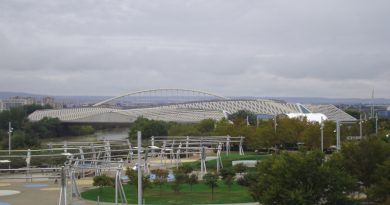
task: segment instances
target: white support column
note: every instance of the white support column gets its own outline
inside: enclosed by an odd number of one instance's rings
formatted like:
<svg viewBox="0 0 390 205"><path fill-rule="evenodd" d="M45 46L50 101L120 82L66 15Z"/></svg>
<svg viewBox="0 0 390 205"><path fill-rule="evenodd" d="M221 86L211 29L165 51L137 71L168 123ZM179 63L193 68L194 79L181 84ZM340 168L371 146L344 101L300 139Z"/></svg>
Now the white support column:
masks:
<svg viewBox="0 0 390 205"><path fill-rule="evenodd" d="M243 139L244 141L243 136L240 136L239 152L240 155L244 155L243 144Z"/></svg>
<svg viewBox="0 0 390 205"><path fill-rule="evenodd" d="M180 156L181 152L182 144L180 141L176 154L176 168L178 168L178 167L181 163L181 157Z"/></svg>
<svg viewBox="0 0 390 205"><path fill-rule="evenodd" d="M359 125L360 130L359 128L360 134L360 139L363 139L362 125L363 123L362 118L362 114L360 114Z"/></svg>
<svg viewBox="0 0 390 205"><path fill-rule="evenodd" d="M151 147L152 149L151 156L154 157L155 153L154 149L155 145L155 140L153 135L151 138Z"/></svg>
<svg viewBox="0 0 390 205"><path fill-rule="evenodd" d="M165 154L166 142L164 139L163 144L160 151L160 160L162 166L164 164L165 166ZM163 161L164 159L164 163Z"/></svg>
<svg viewBox="0 0 390 205"><path fill-rule="evenodd" d="M320 127L321 135L321 152L324 152L324 124L322 120L321 121Z"/></svg>
<svg viewBox="0 0 390 205"><path fill-rule="evenodd" d="M12 125L11 127L11 122L9 122L9 126L8 135L9 139L8 144L9 149L8 152L9 157L11 153L11 138L13 130Z"/></svg>
<svg viewBox="0 0 390 205"><path fill-rule="evenodd" d="M91 147L92 155L92 160L97 160L96 153L96 151L93 143L89 146Z"/></svg>
<svg viewBox="0 0 390 205"><path fill-rule="evenodd" d="M230 136L228 135L226 139L226 155L229 155L230 151Z"/></svg>
<svg viewBox="0 0 390 205"><path fill-rule="evenodd" d="M107 139L107 141L105 141L105 147L104 145L105 153L105 157L106 161L111 161L111 150L110 143Z"/></svg>
<svg viewBox="0 0 390 205"><path fill-rule="evenodd" d="M204 146L202 146L201 149L201 178L203 178L203 177L207 172L206 163L205 165L206 157L206 150Z"/></svg>
<svg viewBox="0 0 390 205"><path fill-rule="evenodd" d="M29 178L31 183L32 181L32 176L30 172L30 168L31 156L31 152L29 148L27 153L26 160L26 165L27 169L26 174L26 179L27 183L29 180L28 180Z"/></svg>
<svg viewBox="0 0 390 205"><path fill-rule="evenodd" d="M67 153L67 141L64 141L64 147L63 145L64 149L64 153Z"/></svg>
<svg viewBox="0 0 390 205"><path fill-rule="evenodd" d="M139 130L137 133L137 137L138 159L138 165L137 169L138 173L138 205L142 205L142 178L141 161L141 139L142 141L141 133Z"/></svg>
<svg viewBox="0 0 390 205"><path fill-rule="evenodd" d="M375 118L375 129L376 137L378 137L378 113L376 113Z"/></svg>
<svg viewBox="0 0 390 205"><path fill-rule="evenodd" d="M144 153L144 165L143 163L144 167L144 173L149 174L149 165L148 167L149 163L148 165L148 159L149 151L147 148Z"/></svg>
<svg viewBox="0 0 390 205"><path fill-rule="evenodd" d="M221 141L218 145L217 150L217 171L219 174L220 168L223 168L223 165L222 163L221 156L222 145Z"/></svg>
<svg viewBox="0 0 390 205"><path fill-rule="evenodd" d="M340 133L340 121L337 121L336 124L336 147L338 151L341 149Z"/></svg>
<svg viewBox="0 0 390 205"><path fill-rule="evenodd" d="M61 169L61 187L60 192L59 203L57 204L62 205L68 205L67 202L67 186L66 175L64 166L62 166Z"/></svg>
<svg viewBox="0 0 390 205"><path fill-rule="evenodd" d="M189 156L189 152L188 154L189 149L188 151L189 145L189 136L187 136L186 139L186 157L188 160Z"/></svg>
<svg viewBox="0 0 390 205"><path fill-rule="evenodd" d="M71 185L71 199L73 199L73 197L77 197L77 199L80 195L77 185L76 178L76 167L78 167L79 163L79 159L78 161L77 157L72 167L70 167L70 171Z"/></svg>
<svg viewBox="0 0 390 205"><path fill-rule="evenodd" d="M115 205L118 205L118 194L119 188L120 174L119 176L120 170L118 169L116 170L115 181Z"/></svg>
<svg viewBox="0 0 390 205"><path fill-rule="evenodd" d="M174 138L172 141L170 153L170 157L171 165L173 164L173 161L175 157L174 153L174 149L175 141Z"/></svg>

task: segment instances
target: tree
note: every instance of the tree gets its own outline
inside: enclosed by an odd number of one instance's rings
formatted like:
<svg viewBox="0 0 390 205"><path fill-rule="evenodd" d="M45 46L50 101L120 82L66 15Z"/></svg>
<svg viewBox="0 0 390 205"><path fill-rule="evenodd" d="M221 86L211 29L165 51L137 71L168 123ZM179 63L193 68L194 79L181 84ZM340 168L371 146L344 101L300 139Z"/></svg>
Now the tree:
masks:
<svg viewBox="0 0 390 205"><path fill-rule="evenodd" d="M201 132L203 134L208 134L214 130L215 126L215 121L212 119L203 119L205 120L201 120L198 124L198 128L199 132Z"/></svg>
<svg viewBox="0 0 390 205"><path fill-rule="evenodd" d="M180 191L181 187L181 185L187 181L188 175L181 171L182 170L177 170L174 172L175 176L175 180L172 185L172 189L177 193Z"/></svg>
<svg viewBox="0 0 390 205"><path fill-rule="evenodd" d="M28 137L25 132L19 130L12 133L11 142L12 149L19 149L23 148L28 147L30 148L39 146L39 141L37 137L33 136ZM5 137L2 143L2 147L5 149L8 149L8 137Z"/></svg>
<svg viewBox="0 0 390 205"><path fill-rule="evenodd" d="M297 205L322 204L347 204L350 200L347 196L354 191L356 181L352 177L342 170L330 163L324 161L324 155L320 152L301 152L297 153L283 153L267 159L257 165L257 179L250 187L251 194L254 199L265 205L271 205L275 204L286 205L292 204Z"/></svg>
<svg viewBox="0 0 390 205"><path fill-rule="evenodd" d="M103 194L102 191L103 190L102 187L107 186L113 186L115 182L115 179L112 177L107 176L107 175L104 174L100 176L95 176L93 179L93 186L99 186L100 192L100 194Z"/></svg>
<svg viewBox="0 0 390 205"><path fill-rule="evenodd" d="M170 126L168 131L168 135L173 136L200 136L202 135L194 124L181 124L175 123Z"/></svg>
<svg viewBox="0 0 390 205"><path fill-rule="evenodd" d="M234 113L229 115L228 118L228 119L232 121L236 124L244 124L246 125L248 121L250 125L256 125L256 116L253 112L246 110L240 110Z"/></svg>
<svg viewBox="0 0 390 205"><path fill-rule="evenodd" d="M192 193L192 187L194 184L198 184L198 176L196 174L192 174L187 178L186 183L190 185L190 189Z"/></svg>
<svg viewBox="0 0 390 205"><path fill-rule="evenodd" d="M237 182L239 185L248 187L253 184L257 183L257 177L256 173L252 172L249 172L247 173L242 177L238 179L237 178Z"/></svg>
<svg viewBox="0 0 390 205"><path fill-rule="evenodd" d="M247 165L246 167L243 163L239 163L235 165L234 166L233 168L235 172L240 174L240 175L247 170Z"/></svg>
<svg viewBox="0 0 390 205"><path fill-rule="evenodd" d="M160 192L160 197L162 194L162 186L167 182L167 178L169 173L167 170L163 169L156 169L151 171L153 175L154 174L155 174L155 178L153 182L155 184L159 186Z"/></svg>
<svg viewBox="0 0 390 205"><path fill-rule="evenodd" d="M233 169L231 168L224 168L220 170L220 174L222 178L222 179L227 186L228 186L228 190L231 191L231 185L233 184L235 176L235 173Z"/></svg>
<svg viewBox="0 0 390 205"><path fill-rule="evenodd" d="M373 177L374 183L369 187L368 192L368 198L373 201L383 203L387 201L390 201L390 157L382 164L384 165L378 165L378 166L373 175Z"/></svg>
<svg viewBox="0 0 390 205"><path fill-rule="evenodd" d="M150 120L146 118L140 117L138 117L131 126L130 128L129 137L132 138L136 137L136 135L137 131L141 131L144 139L149 138L152 136L164 136L168 135L168 124L162 121L154 120Z"/></svg>
<svg viewBox="0 0 390 205"><path fill-rule="evenodd" d="M217 186L218 188L218 175L213 173L208 173L203 176L204 183L210 187L212 192L211 193L211 197L213 201L214 198L214 190Z"/></svg>
<svg viewBox="0 0 390 205"><path fill-rule="evenodd" d="M368 140L363 140L357 143L353 142L343 144L343 149L342 147L341 152L344 168L350 173L358 178L358 180L362 182L365 187L369 187L375 180L373 179L375 170L377 167L377 165L382 165L387 158L390 157L390 144L378 139L366 139Z"/></svg>
<svg viewBox="0 0 390 205"><path fill-rule="evenodd" d="M128 184L135 185L133 186L138 187L138 172L134 170L127 167L125 174L128 176L129 180ZM144 192L145 189L150 188L151 188L151 183L149 177L150 176L142 176L142 191Z"/></svg>
<svg viewBox="0 0 390 205"><path fill-rule="evenodd" d="M191 173L193 171L193 167L189 164L187 163L183 163L182 165L178 167L178 169L179 171L184 173L187 174Z"/></svg>

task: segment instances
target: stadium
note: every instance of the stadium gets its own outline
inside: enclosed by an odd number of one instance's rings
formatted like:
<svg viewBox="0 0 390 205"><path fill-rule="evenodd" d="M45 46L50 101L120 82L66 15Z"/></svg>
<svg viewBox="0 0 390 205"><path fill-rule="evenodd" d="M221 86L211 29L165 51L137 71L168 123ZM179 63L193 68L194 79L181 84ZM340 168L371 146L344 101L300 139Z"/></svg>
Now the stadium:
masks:
<svg viewBox="0 0 390 205"><path fill-rule="evenodd" d="M49 109L36 111L29 116L29 120L34 121L38 121L46 117L52 118L56 118L65 123L131 123L141 116L148 119L186 123L198 122L204 119L212 119L219 120L225 117L229 114L242 110L247 110L253 112L260 118L271 118L274 116L282 114L292 117L306 117L311 121L332 120L330 121L347 122L356 121L356 119L335 106L330 104L310 104L290 103L278 100L260 99L245 99L231 98L202 91L183 89L153 89L128 93L99 102L94 103L86 107L82 107L58 109Z"/></svg>

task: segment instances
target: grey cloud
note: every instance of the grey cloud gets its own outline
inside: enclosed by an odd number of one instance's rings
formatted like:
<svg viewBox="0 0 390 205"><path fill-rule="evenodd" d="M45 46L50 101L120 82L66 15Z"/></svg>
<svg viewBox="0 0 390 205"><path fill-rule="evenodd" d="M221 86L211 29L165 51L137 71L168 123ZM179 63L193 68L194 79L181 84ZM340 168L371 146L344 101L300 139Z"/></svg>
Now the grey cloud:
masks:
<svg viewBox="0 0 390 205"><path fill-rule="evenodd" d="M55 94L80 94L111 95L138 89L158 87L182 87L208 90L227 95L294 96L309 96L318 95L338 97L366 97L361 91L369 87L375 87L379 96L390 97L386 89L389 85L389 43L390 29L389 12L390 2L382 0L368 2L363 0L351 1L347 0L313 1L307 0L293 1L233 0L185 0L152 1L134 0L71 0L67 1L47 0L3 0L0 6L0 55L0 90L21 91Z"/></svg>

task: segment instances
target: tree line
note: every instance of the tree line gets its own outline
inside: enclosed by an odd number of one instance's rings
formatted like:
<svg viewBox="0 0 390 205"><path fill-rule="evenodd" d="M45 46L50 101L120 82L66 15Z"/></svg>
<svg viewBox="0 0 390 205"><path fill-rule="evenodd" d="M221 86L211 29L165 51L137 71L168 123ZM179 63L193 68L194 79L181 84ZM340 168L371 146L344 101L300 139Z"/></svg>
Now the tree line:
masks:
<svg viewBox="0 0 390 205"><path fill-rule="evenodd" d="M283 205L292 204L300 205L311 204L327 204L331 205L336 204L379 204L384 205L390 203L390 144L382 139L374 138L376 139L367 139L357 142L347 142L340 152L330 155L326 157L322 152L318 151L282 152L284 153L272 156L258 164L256 172L251 175L250 181L247 185L252 196L255 200L265 205L279 204Z"/></svg>
<svg viewBox="0 0 390 205"><path fill-rule="evenodd" d="M318 123L310 122L305 118L289 118L282 115L276 116L276 119L256 119L256 114L244 110L231 114L227 119L224 118L218 121L207 119L203 120L198 123L177 123L146 119L141 117L136 120L130 127L129 137L135 139L137 131L142 131L143 139L148 139L152 136L222 136L227 135L234 136L244 136L245 140L244 144L247 150L255 150L274 147L280 149L297 149L297 142L304 143L305 147L311 150L320 148L321 142L321 125ZM362 127L362 131L363 137L377 137L387 139L390 132L390 124L389 120L383 119L379 120L378 136L375 136L375 119L370 119L363 122ZM332 121L324 121L324 126L323 130L324 138L324 146L325 148L336 144L336 123ZM346 142L347 136L360 136L360 128L359 121L355 123L341 125L340 130L341 140Z"/></svg>
<svg viewBox="0 0 390 205"><path fill-rule="evenodd" d="M37 122L32 122L27 119L28 115L37 110L43 109L47 109L51 108L50 106L32 105L25 105L27 106L13 108L0 112L0 147L3 149L8 149L8 141L9 137L8 135L9 123L10 121L13 129L12 134L12 149L40 147L40 139L51 138L70 136L76 136L90 134L94 133L95 129L89 125L73 125L61 123L58 118L44 118Z"/></svg>

